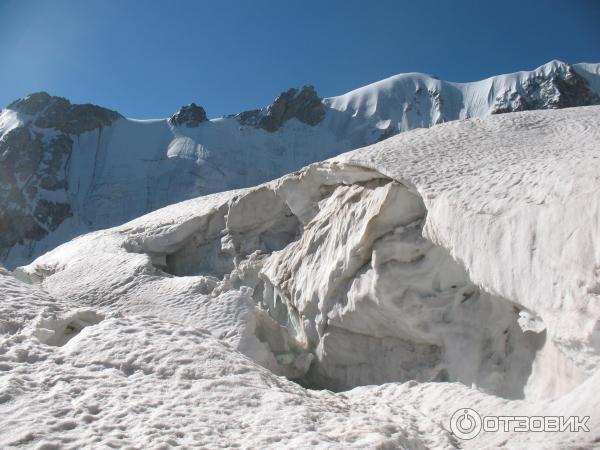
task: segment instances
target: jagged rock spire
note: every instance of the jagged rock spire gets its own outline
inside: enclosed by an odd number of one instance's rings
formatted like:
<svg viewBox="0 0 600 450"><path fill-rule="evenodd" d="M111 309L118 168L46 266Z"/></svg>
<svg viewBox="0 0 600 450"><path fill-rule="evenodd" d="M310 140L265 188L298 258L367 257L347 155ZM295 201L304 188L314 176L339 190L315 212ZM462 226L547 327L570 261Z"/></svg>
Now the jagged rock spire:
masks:
<svg viewBox="0 0 600 450"><path fill-rule="evenodd" d="M300 89L292 88L280 94L271 105L261 110L254 110L241 113L236 116L240 122L245 125L249 125L258 127L270 132L277 131L284 123L294 117L301 122L313 126L319 123L322 119L325 113L325 107L313 86L307 85Z"/></svg>
<svg viewBox="0 0 600 450"><path fill-rule="evenodd" d="M180 126L184 125L188 127L197 127L200 123L208 121L206 113L203 107L199 106L194 103L189 104L181 107L179 111L172 116L169 120L170 123L175 126Z"/></svg>

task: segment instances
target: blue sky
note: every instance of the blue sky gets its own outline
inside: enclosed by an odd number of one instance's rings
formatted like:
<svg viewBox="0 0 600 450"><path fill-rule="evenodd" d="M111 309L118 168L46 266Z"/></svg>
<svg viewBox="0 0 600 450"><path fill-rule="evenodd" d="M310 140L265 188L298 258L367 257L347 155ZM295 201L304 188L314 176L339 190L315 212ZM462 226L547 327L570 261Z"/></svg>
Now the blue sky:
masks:
<svg viewBox="0 0 600 450"><path fill-rule="evenodd" d="M441 1L271 0L223 1L79 0L0 0L0 106L39 89L79 102L90 102L112 108L132 118L168 117L182 105L194 101L206 107L209 118L267 105L279 92L295 85L314 84L321 96L334 96L400 72L423 71L451 81L472 81L500 73L534 68L552 59L574 62L600 62L600 0L449 0Z"/></svg>

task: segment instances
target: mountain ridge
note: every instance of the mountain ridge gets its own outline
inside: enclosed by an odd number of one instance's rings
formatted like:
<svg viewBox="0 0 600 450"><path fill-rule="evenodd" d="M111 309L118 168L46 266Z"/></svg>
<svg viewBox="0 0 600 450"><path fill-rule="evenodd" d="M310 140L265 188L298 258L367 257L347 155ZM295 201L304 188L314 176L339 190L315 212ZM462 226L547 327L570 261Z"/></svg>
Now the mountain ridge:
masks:
<svg viewBox="0 0 600 450"><path fill-rule="evenodd" d="M184 106L170 118L153 120L127 119L117 112L93 105L76 105L63 98L37 93L12 103L0 113L0 202L0 255L7 266L19 265L81 233L118 224L171 203L210 193L256 185L298 169L310 163L332 157L346 151L369 145L410 129L428 127L445 122L508 112L600 104L600 64L570 64L552 61L532 71L502 75L471 83L446 82L424 74L399 74L335 97L320 98L312 85L286 91L264 108L208 120L203 108L195 104Z"/></svg>

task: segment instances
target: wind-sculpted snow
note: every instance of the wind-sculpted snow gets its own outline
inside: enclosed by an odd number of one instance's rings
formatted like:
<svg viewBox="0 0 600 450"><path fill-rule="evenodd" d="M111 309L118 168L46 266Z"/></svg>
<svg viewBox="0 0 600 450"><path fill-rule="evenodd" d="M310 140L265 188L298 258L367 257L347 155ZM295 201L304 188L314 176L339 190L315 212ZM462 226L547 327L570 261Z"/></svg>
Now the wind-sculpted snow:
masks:
<svg viewBox="0 0 600 450"><path fill-rule="evenodd" d="M73 305L73 311L37 321L30 345L62 354L89 336L115 334L115 342L94 348L80 366L131 353L132 362L99 363L137 378L133 404L148 398L151 385L171 399L166 403L152 403L170 419L176 402L194 402L194 413L189 413L196 425L225 405L234 418L241 418L227 429L219 419L210 419L213 440L185 433L173 439L177 444L225 440L227 446L411 447L415 435L428 440L423 446L443 447L459 443L443 431L457 408L472 407L482 415L588 415L590 433L485 433L461 446L564 448L567 445L591 445L600 439L600 404L595 393L599 372L599 251L600 107L525 112L444 124L428 130L416 130L320 163L258 187L214 194L167 207L110 230L95 232L65 244L15 272L23 281L36 282L52 296ZM279 385L287 393L275 401L301 406L302 416L284 407L261 403L256 414L242 399L228 404L216 391L202 400L154 381L157 373L175 374L188 368L223 363L223 374L243 361L249 377L261 376L270 389ZM122 442L159 443L157 436L178 420L142 421L144 406L122 412L122 405L106 393L97 394L120 412L109 416L102 425L125 421ZM177 330L196 330L189 352L209 341L214 351L209 359L195 353L188 358L188 344L171 337ZM351 420L324 433L309 417L317 409L326 422L332 408ZM283 415L289 414L299 434L270 441L266 436L278 436ZM252 398L242 377L224 389L237 399ZM281 420L256 433L247 416ZM271 374L282 375L312 389L355 390L309 391ZM106 381L130 393L128 382ZM102 391L103 384L93 377L93 392ZM174 359L167 367L152 354ZM138 332L146 336L143 345L134 343ZM132 330L132 343L118 334ZM48 435L62 440L62 431L51 431ZM384 436L371 425L391 430ZM393 418L401 424L382 425ZM32 399L23 403L37 409Z"/></svg>
<svg viewBox="0 0 600 450"><path fill-rule="evenodd" d="M513 114L489 120L474 120L459 124L447 124L429 132L418 131L380 144L380 151L372 152L361 150L342 156L340 161L373 168L395 179L409 181L421 195L428 210L424 234L430 240L451 250L452 256L467 267L472 280L487 290L524 306L529 312L523 314L522 322L527 321L531 329L546 330L547 343L538 358L555 364L553 371L573 380L579 380L597 367L600 338L600 270L598 171L600 167L600 130L598 126L598 107L575 108L552 114ZM534 367L534 376L545 371ZM570 368L568 361L575 363L577 370Z"/></svg>
<svg viewBox="0 0 600 450"><path fill-rule="evenodd" d="M271 104L261 109L209 120L203 108L194 104L185 106L169 119L141 121L123 118L115 112L91 105L71 105L67 100L39 93L15 102L0 112L0 170L4 175L0 183L0 259L9 267L28 263L34 258L81 233L114 226L167 205L202 195L256 185L349 150L372 144L408 130L430 127L445 122L522 110L562 108L600 103L600 77L597 64L570 65L559 61L552 61L534 70L498 76L472 83L446 82L425 74L413 73L398 75L335 97L322 98L309 86L284 92Z"/></svg>
<svg viewBox="0 0 600 450"><path fill-rule="evenodd" d="M300 448L309 446L319 448L451 448L451 437L447 431L412 407L405 405L384 408L325 391L309 391L258 366L230 347L197 328L185 327L150 316L123 316L112 314L80 330L60 346L45 341L42 337L51 323L50 318L36 320L22 315L26 327L15 333L0 329L0 447L5 448L165 448L174 446L212 448L236 447L249 448ZM22 310L21 296L29 290L28 307L40 311L55 299L19 282L3 272L0 279L3 294L2 311ZM54 307L53 314L68 316L71 305L62 303ZM80 318L94 315L89 311L78 313Z"/></svg>

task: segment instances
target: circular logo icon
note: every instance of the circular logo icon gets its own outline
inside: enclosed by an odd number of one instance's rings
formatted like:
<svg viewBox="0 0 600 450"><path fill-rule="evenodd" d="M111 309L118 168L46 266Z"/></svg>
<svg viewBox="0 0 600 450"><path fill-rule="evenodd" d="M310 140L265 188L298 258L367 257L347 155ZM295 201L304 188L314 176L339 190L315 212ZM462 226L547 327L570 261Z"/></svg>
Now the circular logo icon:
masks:
<svg viewBox="0 0 600 450"><path fill-rule="evenodd" d="M450 429L453 434L460 439L465 440L469 440L475 438L480 432L482 428L482 418L475 410L468 408L461 408L453 414L450 420Z"/></svg>

